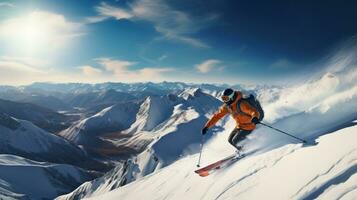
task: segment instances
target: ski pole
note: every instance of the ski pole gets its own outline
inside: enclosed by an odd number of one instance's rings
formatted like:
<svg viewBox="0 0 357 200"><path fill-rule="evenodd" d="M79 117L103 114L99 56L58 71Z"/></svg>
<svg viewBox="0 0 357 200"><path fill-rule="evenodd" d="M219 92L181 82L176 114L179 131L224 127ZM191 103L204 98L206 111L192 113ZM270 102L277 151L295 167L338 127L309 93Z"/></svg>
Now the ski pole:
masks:
<svg viewBox="0 0 357 200"><path fill-rule="evenodd" d="M300 138L290 134L286 132L273 127L269 125L265 124L261 122L258 123L261 124L272 129L287 135L298 140L303 142L304 143L308 143L306 141Z"/></svg>
<svg viewBox="0 0 357 200"><path fill-rule="evenodd" d="M203 147L204 141L204 136L203 134L201 138L200 151L199 158L198 162L197 167L200 167L200 164Z"/></svg>

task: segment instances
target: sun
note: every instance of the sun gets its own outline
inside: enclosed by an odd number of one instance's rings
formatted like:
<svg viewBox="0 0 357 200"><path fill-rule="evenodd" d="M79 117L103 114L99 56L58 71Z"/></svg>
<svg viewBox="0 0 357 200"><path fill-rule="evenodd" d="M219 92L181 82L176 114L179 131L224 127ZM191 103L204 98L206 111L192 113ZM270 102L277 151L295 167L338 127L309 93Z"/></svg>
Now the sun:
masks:
<svg viewBox="0 0 357 200"><path fill-rule="evenodd" d="M80 34L80 24L70 22L61 15L53 13L41 11L34 11L25 15L9 19L0 24L0 35L7 40L5 40L6 46L18 52L22 52L28 55L33 55L56 51L56 50L67 45L69 41Z"/></svg>

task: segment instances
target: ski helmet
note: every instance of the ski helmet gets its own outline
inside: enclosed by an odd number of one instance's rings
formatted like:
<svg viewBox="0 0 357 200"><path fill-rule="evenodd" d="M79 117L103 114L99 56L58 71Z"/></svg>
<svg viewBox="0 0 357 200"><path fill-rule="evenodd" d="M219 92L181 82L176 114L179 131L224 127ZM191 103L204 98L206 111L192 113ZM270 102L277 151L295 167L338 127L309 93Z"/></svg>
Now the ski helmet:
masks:
<svg viewBox="0 0 357 200"><path fill-rule="evenodd" d="M236 96L236 95L233 89L229 88L228 88L226 89L225 89L221 97L222 101L229 105L230 104L235 100Z"/></svg>

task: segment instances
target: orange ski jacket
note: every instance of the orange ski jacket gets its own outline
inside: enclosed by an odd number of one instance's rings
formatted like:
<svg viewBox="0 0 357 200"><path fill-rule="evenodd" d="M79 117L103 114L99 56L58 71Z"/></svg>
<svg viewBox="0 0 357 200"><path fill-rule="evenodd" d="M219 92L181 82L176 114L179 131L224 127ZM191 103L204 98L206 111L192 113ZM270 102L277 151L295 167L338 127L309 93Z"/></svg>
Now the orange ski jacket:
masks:
<svg viewBox="0 0 357 200"><path fill-rule="evenodd" d="M254 117L259 118L259 112L247 102L243 100L240 104L240 110L241 111L237 110L237 103L242 97L242 93L239 91L235 91L237 95L237 97L235 101L230 105L226 105L226 104L222 105L220 108L211 118L206 124L205 127L210 128L213 126L222 118L227 114L230 113L233 118L236 122L236 128L242 129L245 130L254 130L256 126L256 125L252 122L251 121Z"/></svg>

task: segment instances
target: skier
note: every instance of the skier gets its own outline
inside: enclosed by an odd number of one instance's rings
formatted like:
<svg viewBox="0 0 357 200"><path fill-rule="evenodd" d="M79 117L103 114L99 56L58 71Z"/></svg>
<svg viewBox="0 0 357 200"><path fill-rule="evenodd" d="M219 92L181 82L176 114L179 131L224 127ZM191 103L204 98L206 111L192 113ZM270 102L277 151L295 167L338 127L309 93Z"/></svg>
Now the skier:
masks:
<svg viewBox="0 0 357 200"><path fill-rule="evenodd" d="M245 139L247 135L248 135L256 128L256 124L260 122L261 117L259 112L254 106L250 105L247 101L243 101L242 92L238 91L234 91L233 89L227 88L222 94L221 98L224 103L220 108L211 118L205 125L202 130L202 135L206 134L209 128L215 125L217 121L224 117L226 114L230 113L236 123L236 126L230 134L228 138L228 142L237 149L238 154L242 150L242 146L239 146L238 143Z"/></svg>

